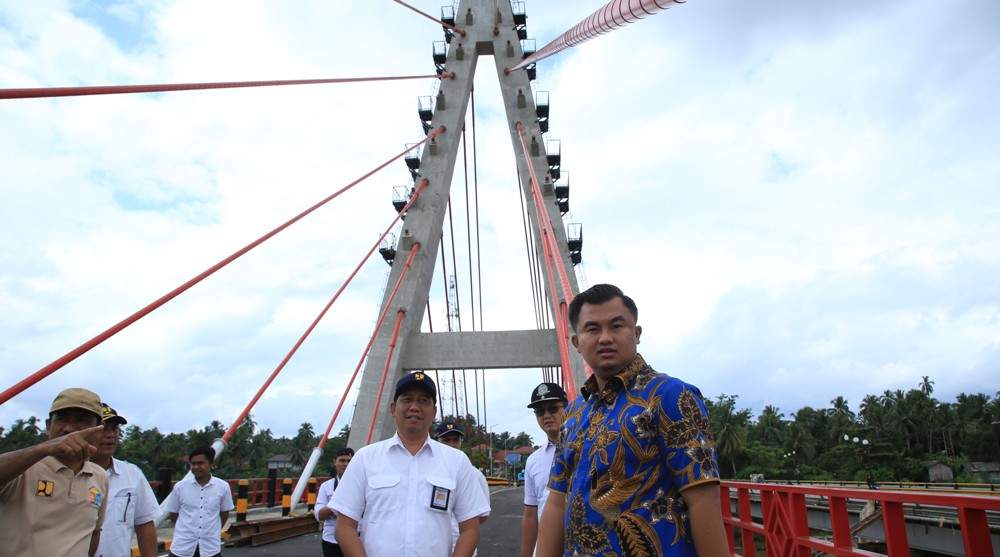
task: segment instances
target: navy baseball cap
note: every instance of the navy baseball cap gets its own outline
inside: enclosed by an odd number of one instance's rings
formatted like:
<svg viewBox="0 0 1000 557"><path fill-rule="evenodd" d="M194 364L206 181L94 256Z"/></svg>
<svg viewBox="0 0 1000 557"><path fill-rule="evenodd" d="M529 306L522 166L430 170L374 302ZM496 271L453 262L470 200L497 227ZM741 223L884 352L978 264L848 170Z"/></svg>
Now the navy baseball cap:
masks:
<svg viewBox="0 0 1000 557"><path fill-rule="evenodd" d="M105 403L102 403L102 421L106 423L109 422L123 425L127 424L127 420L121 416L111 407Z"/></svg>
<svg viewBox="0 0 1000 557"><path fill-rule="evenodd" d="M461 427L453 422L443 422L438 425L433 439L439 439L444 436L452 433L456 433L464 437L464 432Z"/></svg>
<svg viewBox="0 0 1000 557"><path fill-rule="evenodd" d="M543 382L532 391L531 400L527 408L533 408L539 403L551 401L560 401L567 405L568 399L566 394L562 387L555 383Z"/></svg>
<svg viewBox="0 0 1000 557"><path fill-rule="evenodd" d="M436 404L437 400L436 395L437 393L434 381L425 373L421 371L416 371L403 376L396 384L394 396L394 402L404 392L410 389L417 388L426 391L432 398Z"/></svg>

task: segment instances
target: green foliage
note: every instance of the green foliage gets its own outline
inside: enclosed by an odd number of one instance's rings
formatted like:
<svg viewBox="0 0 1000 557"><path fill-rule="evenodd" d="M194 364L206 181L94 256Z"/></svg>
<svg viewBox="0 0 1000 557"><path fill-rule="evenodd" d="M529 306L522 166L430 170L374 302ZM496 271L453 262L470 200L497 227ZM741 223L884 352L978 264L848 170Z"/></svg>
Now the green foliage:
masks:
<svg viewBox="0 0 1000 557"><path fill-rule="evenodd" d="M991 422L1000 420L1000 391L992 397L985 394L959 394L954 402L941 402L933 397L935 382L925 375L916 387L907 391L895 390L864 397L856 414L843 396L832 398L829 408L802 407L787 418L777 407L767 405L755 419L749 410L737 408L737 396L724 394L706 402L720 460L720 470L725 477L748 478L750 474L762 474L769 479L864 480L870 474L880 481L925 481L927 464L935 460L947 465L958 475L966 461L999 461L998 441L992 434ZM864 439L870 442L866 445L859 442Z"/></svg>
<svg viewBox="0 0 1000 557"><path fill-rule="evenodd" d="M232 436L213 473L222 478L246 478L267 476L267 460L278 454L290 455L294 465L301 466L307 461L323 432L317 433L310 423L302 423L294 437L275 437L270 429L259 429L252 416L248 416ZM139 466L149 479L155 479L159 468L172 468L175 479L179 479L186 471L186 457L190 450L199 445L209 445L224 434L226 428L220 421L212 421L208 426L183 433L163 433L157 428L145 429L133 424L124 427L116 457L132 462ZM488 450L475 449L478 445L490 446L490 438L495 451L531 445L531 437L523 431L513 436L507 432L487 434L484 427L477 425L474 416L467 416L465 420L450 418L457 423L461 423L467 434L464 448L475 466L489 471ZM34 445L47 439L44 420L32 417L16 420L8 430L0 426L0 454ZM336 450L346 446L351 427L345 425L336 435L327 439L314 474L318 476L331 475Z"/></svg>

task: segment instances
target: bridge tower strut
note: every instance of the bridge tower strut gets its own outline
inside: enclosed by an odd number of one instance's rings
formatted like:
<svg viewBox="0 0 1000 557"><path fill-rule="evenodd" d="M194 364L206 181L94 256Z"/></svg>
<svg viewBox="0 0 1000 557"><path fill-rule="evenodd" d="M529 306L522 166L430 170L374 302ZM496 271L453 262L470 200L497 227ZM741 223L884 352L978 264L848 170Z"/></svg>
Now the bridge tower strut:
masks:
<svg viewBox="0 0 1000 557"><path fill-rule="evenodd" d="M401 310L405 314L394 351L388 350L393 333L388 326L381 329L364 366L359 393L351 425L349 445L356 448L365 445L373 411L377 411L371 440L390 438L396 429L388 412L392 393L384 393L376 410L375 405L387 355L390 359L385 389L391 391L395 381L411 370L532 368L561 367L557 334L555 329L509 331L419 332L429 297L463 127L480 56L493 56L507 117L511 142L525 199L532 199L531 173L539 177L544 208L552 225L556 250L565 270L573 267L549 169L530 82L525 71L504 71L522 60L523 55L509 2L490 0L461 0L455 13L458 24L467 34L452 36L445 61L447 72L454 72L454 79L442 79L431 126L445 126L448 131L424 146L420 160L419 175L429 180L429 187L407 213L388 280L391 285L401 273L404 260L416 242L422 247L388 313L394 315ZM546 292L556 292L561 300L569 300L578 290L575 273L569 272L570 292L564 292L557 277L544 276ZM536 205L528 202L527 211L537 249L533 257L544 257ZM575 350L569 350L573 380L581 386L585 378L584 364ZM530 162L524 158L517 126L523 122L527 142L531 143ZM383 296L382 308L386 310L387 296Z"/></svg>

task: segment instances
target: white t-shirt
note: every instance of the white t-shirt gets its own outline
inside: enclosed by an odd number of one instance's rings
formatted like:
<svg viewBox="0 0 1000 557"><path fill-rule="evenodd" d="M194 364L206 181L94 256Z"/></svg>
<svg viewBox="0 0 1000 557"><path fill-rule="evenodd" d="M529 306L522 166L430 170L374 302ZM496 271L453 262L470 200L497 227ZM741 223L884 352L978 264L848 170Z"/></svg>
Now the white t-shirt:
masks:
<svg viewBox="0 0 1000 557"><path fill-rule="evenodd" d="M333 494L337 487L338 481L336 477L333 477L321 484L317 496L314 511L317 521L320 521L319 514L320 510L328 507ZM323 527L322 540L331 543L337 543L334 535L336 524L336 515L334 515L323 521Z"/></svg>
<svg viewBox="0 0 1000 557"><path fill-rule="evenodd" d="M96 557L131 557L131 550L134 527L156 520L160 514L159 506L149 484L141 470L135 465L125 461L112 458L111 467L107 470L109 480L108 503Z"/></svg>
<svg viewBox="0 0 1000 557"><path fill-rule="evenodd" d="M212 476L207 484L202 487L193 476L182 480L175 485L173 495L168 501L166 512L179 514L174 530L170 551L180 557L192 557L197 547L201 556L212 556L221 552L221 524L220 513L234 508L231 490L229 484L223 480Z"/></svg>
<svg viewBox="0 0 1000 557"><path fill-rule="evenodd" d="M459 522L490 513L489 501L479 485L481 475L461 451L427 438L416 455L412 455L403 445L397 434L389 439L361 448L354 456L328 506L338 513L358 521L362 543L367 557L450 557L452 548L451 523L453 517Z"/></svg>
<svg viewBox="0 0 1000 557"><path fill-rule="evenodd" d="M526 461L524 472L524 505L537 507L537 516L540 524L546 500L549 494L548 483L555 452L555 444L547 441L546 445L540 447L531 454Z"/></svg>

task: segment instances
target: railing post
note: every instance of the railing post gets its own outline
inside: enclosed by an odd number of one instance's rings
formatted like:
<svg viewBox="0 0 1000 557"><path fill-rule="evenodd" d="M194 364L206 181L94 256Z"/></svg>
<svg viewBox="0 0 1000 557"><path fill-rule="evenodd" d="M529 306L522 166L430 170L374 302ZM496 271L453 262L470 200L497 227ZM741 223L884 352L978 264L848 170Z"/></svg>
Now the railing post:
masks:
<svg viewBox="0 0 1000 557"><path fill-rule="evenodd" d="M848 517L847 504L847 499L840 497L829 497L829 510L833 534L833 543L836 548L852 549L853 545L850 524Z"/></svg>
<svg viewBox="0 0 1000 557"><path fill-rule="evenodd" d="M272 468L268 470L267 487L267 507L272 509L275 505L275 495L277 487L277 469Z"/></svg>
<svg viewBox="0 0 1000 557"><path fill-rule="evenodd" d="M740 535L743 552L744 557L756 557L756 546L753 532L745 526L753 523L752 510L749 489L738 489L738 509L741 525ZM761 494L764 492L762 487Z"/></svg>
<svg viewBox="0 0 1000 557"><path fill-rule="evenodd" d="M910 553L908 544L904 514L902 504L898 502L887 501L883 501L883 521L886 539L887 550L889 557L908 557Z"/></svg>
<svg viewBox="0 0 1000 557"><path fill-rule="evenodd" d="M810 538L810 530L808 522L808 509L807 509L804 495L800 493L791 493L786 496L786 500L790 508L792 517L793 541L793 549L792 554L801 557L811 557L811 549L806 545L800 544L800 538Z"/></svg>
<svg viewBox="0 0 1000 557"><path fill-rule="evenodd" d="M730 555L736 555L736 548L733 530L734 526L726 520L732 518L732 501L729 487L720 484L720 500L724 527L726 534Z"/></svg>
<svg viewBox="0 0 1000 557"><path fill-rule="evenodd" d="M249 481L246 479L240 479L238 483L237 494L236 513L236 522L245 522L248 508L248 501Z"/></svg>
<svg viewBox="0 0 1000 557"><path fill-rule="evenodd" d="M959 507L958 512L966 557L989 557L993 556L993 551L989 527L986 516L986 512L980 509L974 509Z"/></svg>
<svg viewBox="0 0 1000 557"><path fill-rule="evenodd" d="M307 508L311 513L314 509L317 497L317 485L318 483L316 478L310 478L308 483L307 490Z"/></svg>
<svg viewBox="0 0 1000 557"><path fill-rule="evenodd" d="M284 478L282 482L282 516L285 517L290 514L291 506L291 495L293 484L292 480L289 478Z"/></svg>

